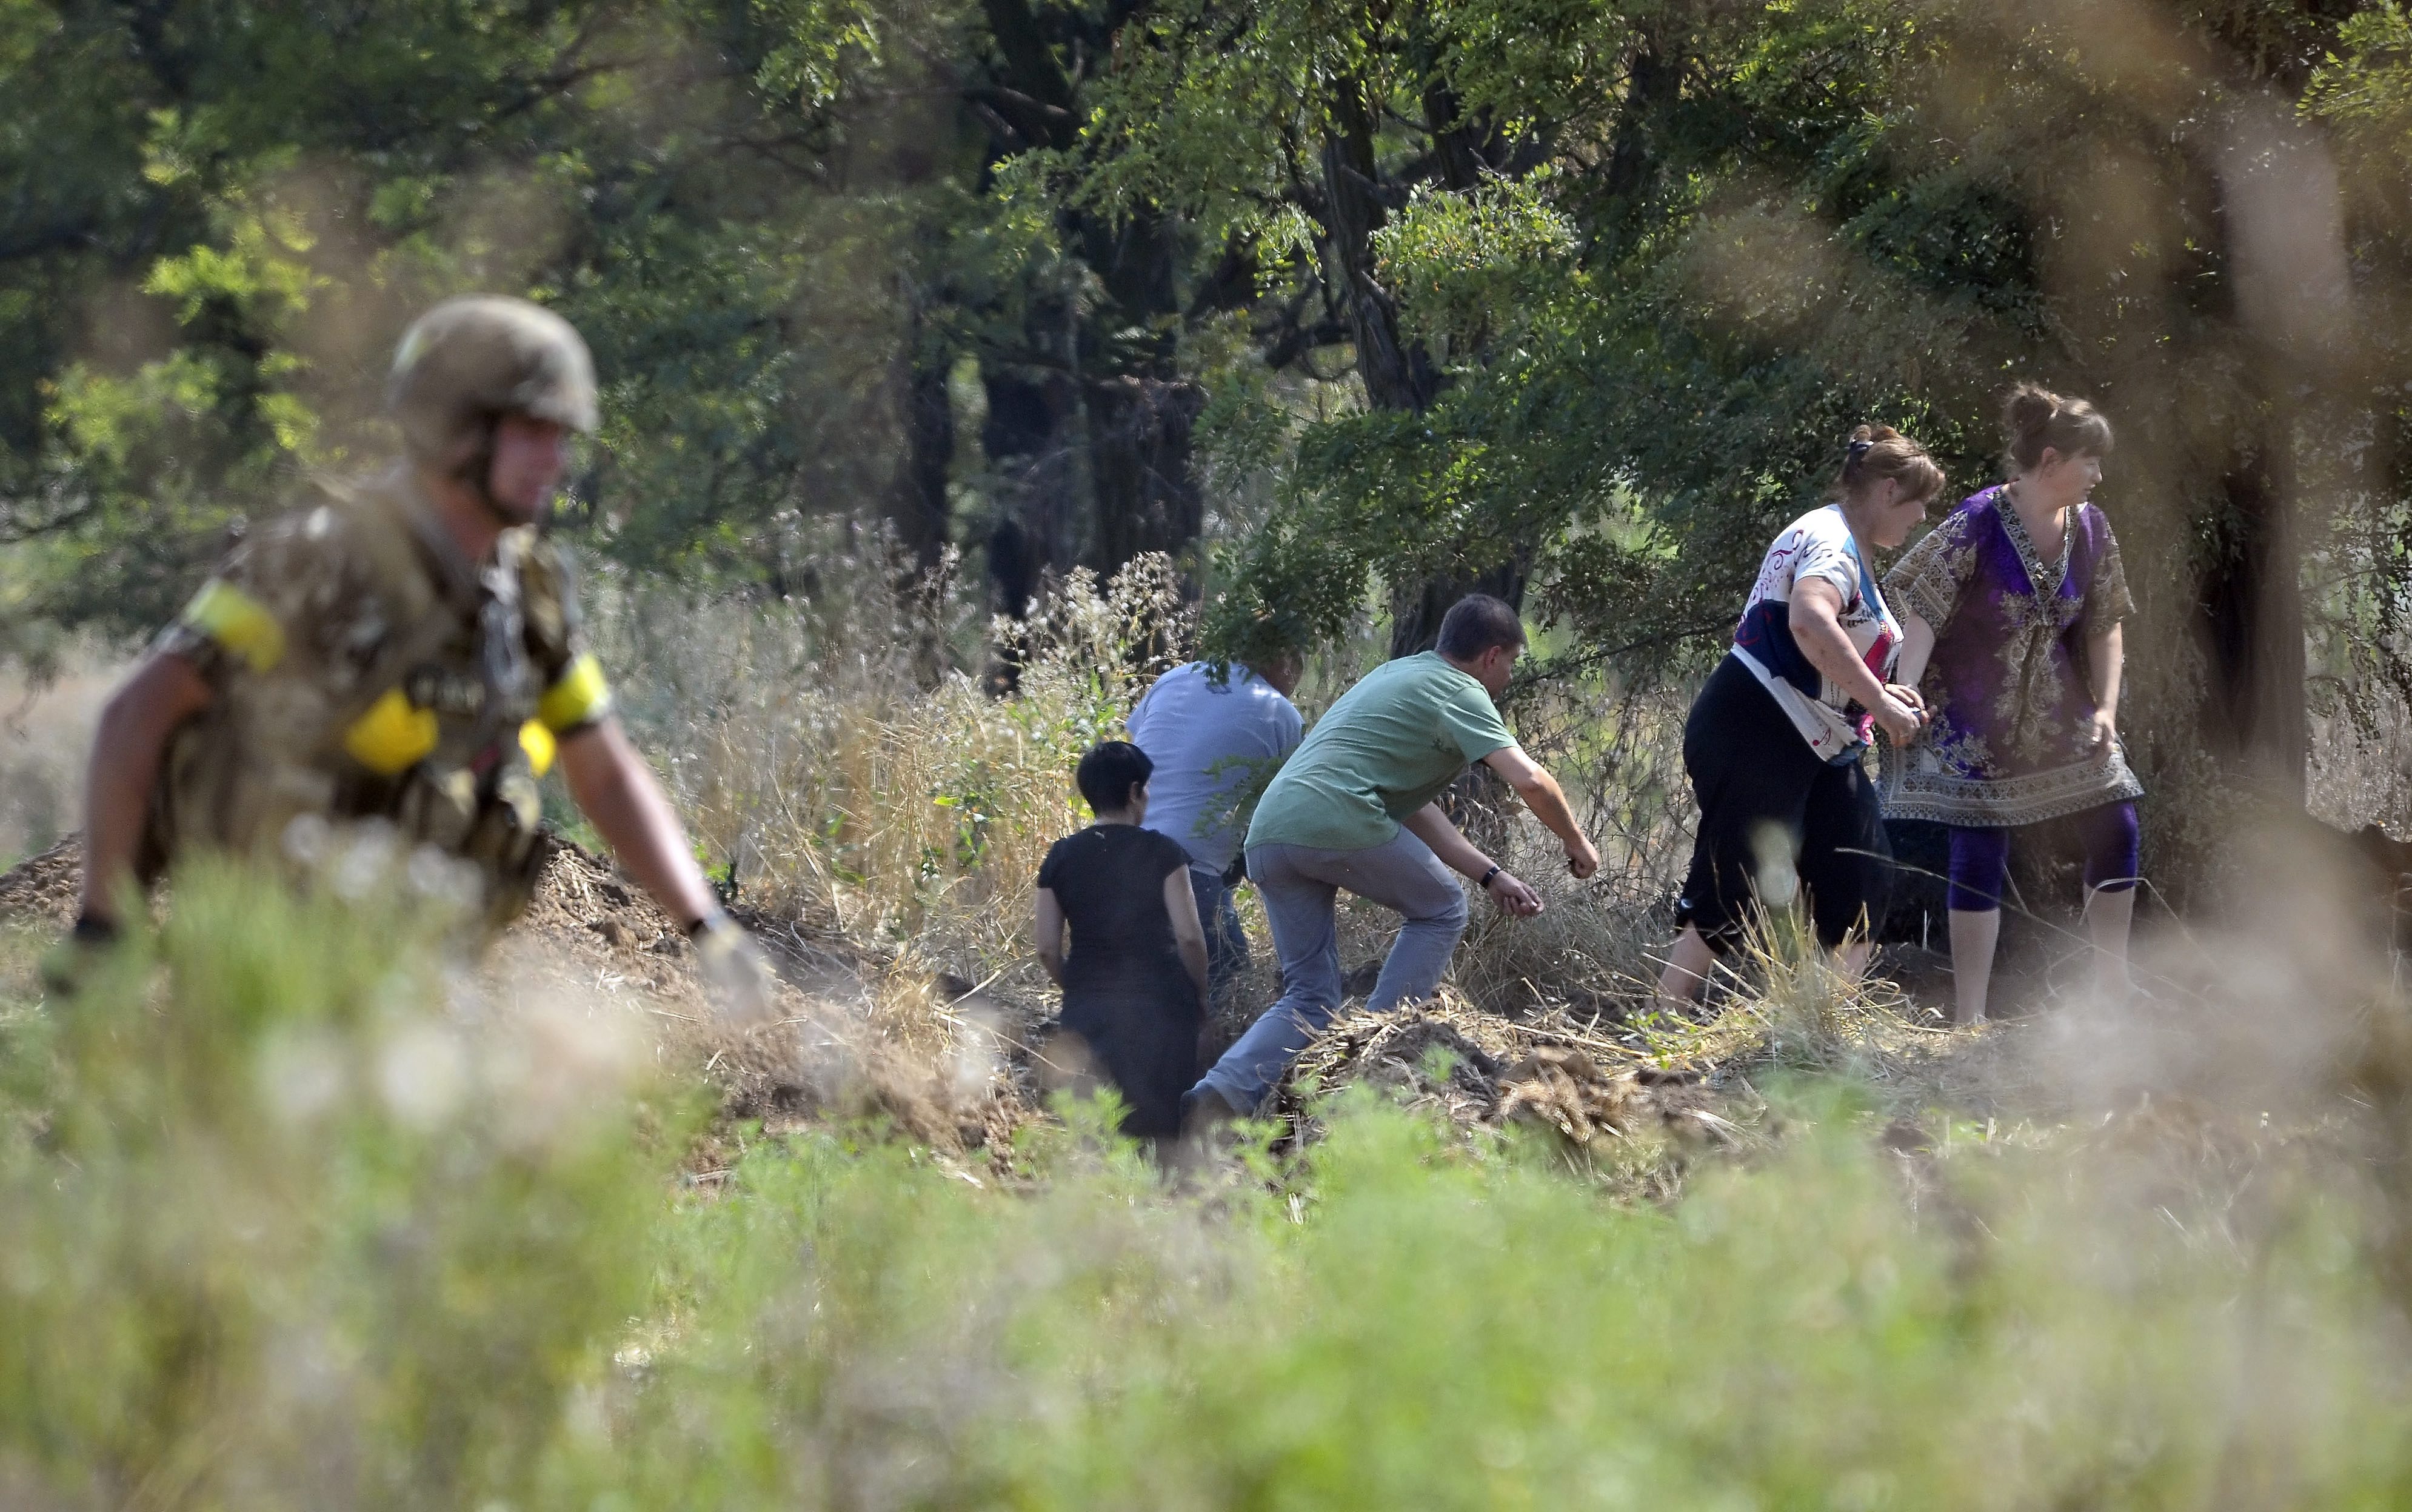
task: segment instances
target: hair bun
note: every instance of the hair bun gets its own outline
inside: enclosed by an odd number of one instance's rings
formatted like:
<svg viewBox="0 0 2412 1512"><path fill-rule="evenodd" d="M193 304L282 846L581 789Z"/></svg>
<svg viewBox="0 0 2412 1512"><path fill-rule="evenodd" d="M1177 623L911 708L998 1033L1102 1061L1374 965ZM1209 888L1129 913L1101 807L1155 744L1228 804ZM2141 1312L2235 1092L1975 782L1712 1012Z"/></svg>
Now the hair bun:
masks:
<svg viewBox="0 0 2412 1512"><path fill-rule="evenodd" d="M2059 396L2031 382L2022 382L2012 389L2006 403L2004 412L2006 423L2015 432L2044 427L2064 405Z"/></svg>
<svg viewBox="0 0 2412 1512"><path fill-rule="evenodd" d="M1948 480L1925 448L1890 426L1879 424L1861 424L1855 428L1844 448L1844 462L1831 493L1835 498L1852 494L1877 478L1897 479L1917 497L1927 498L1941 491Z"/></svg>
<svg viewBox="0 0 2412 1512"><path fill-rule="evenodd" d="M2011 462L2019 471L2037 465L2043 451L2049 448L2066 457L2084 452L2107 455L2113 439L2109 423L2093 404L2083 399L2067 399L2032 382L2020 382L2005 397L2002 415Z"/></svg>

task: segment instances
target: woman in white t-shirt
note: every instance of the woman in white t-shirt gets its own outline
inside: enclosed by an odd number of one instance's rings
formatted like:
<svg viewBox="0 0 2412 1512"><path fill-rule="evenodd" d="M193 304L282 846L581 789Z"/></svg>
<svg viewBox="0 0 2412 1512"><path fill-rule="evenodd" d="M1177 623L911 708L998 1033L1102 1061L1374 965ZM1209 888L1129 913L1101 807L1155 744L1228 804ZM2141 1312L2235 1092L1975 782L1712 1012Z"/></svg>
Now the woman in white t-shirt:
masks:
<svg viewBox="0 0 2412 1512"><path fill-rule="evenodd" d="M1744 608L1729 652L1704 686L1686 721L1684 755L1700 810L1694 856L1676 915L1682 929L1658 984L1661 1001L1676 1006L1699 1000L1715 959L1739 943L1759 901L1786 904L1797 878L1821 944L1843 952L1846 969L1857 975L1890 900L1890 864L1875 788L1860 761L1877 725L1901 742L1917 734L1924 715L1917 692L1890 682L1902 641L1902 627L1883 597L1869 556L1873 548L1898 548L1945 486L1945 476L1923 448L1887 427L1860 426L1849 440L1832 502L1800 518L1774 539Z"/></svg>

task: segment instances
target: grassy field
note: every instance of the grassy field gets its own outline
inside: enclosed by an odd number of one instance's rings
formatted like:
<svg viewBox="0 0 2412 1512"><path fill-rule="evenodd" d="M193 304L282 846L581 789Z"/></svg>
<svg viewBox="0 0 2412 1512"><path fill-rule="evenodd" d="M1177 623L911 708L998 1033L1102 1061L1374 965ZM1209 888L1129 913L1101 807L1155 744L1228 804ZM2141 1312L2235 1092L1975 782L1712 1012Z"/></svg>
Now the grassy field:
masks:
<svg viewBox="0 0 2412 1512"><path fill-rule="evenodd" d="M2154 1002L1967 1037L1919 1032L1883 993L1849 992L1781 941L1714 1021L1649 1027L1650 1054L1714 1062L1700 1089L1755 1110L1734 1139L1641 1126L1578 1147L1543 1125L1460 1123L1360 1085L1306 1094L1322 1138L1258 1145L1169 1185L1080 1105L1022 1124L1008 1160L967 1161L864 1121L818 1123L777 1138L720 1126L710 1170L692 1157L716 1109L626 1015L600 1014L568 984L500 1003L449 954L450 905L398 870L353 870L302 897L224 869L183 873L162 930L60 994L37 974L49 941L21 936L0 962L0 1505L11 1507L2386 1507L2411 1495L2412 1021L2382 957L2339 929L2335 879L2272 866L2271 903L2256 918L2162 940L2145 963ZM812 624L718 622L643 654L636 616L617 623L634 713L743 897L865 944L886 973L866 1030L933 1061L962 1052L963 1028L912 983L959 974L1008 1003L1043 1004L1018 939L1030 870L1073 815L1066 759L1117 716L1146 590L1136 583L1046 631L1009 701L842 651ZM1649 857L1618 888L1557 897L1549 933L1479 935L1460 971L1465 1011L1599 1011L1640 966Z"/></svg>
<svg viewBox="0 0 2412 1512"><path fill-rule="evenodd" d="M682 1142L704 1111L567 1006L491 1022L448 994L434 903L291 901L231 876L187 877L163 936L63 1004L17 1007L6 1034L8 1129L0 1162L0 1485L10 1506L2007 1506L2397 1505L2412 1482L2404 1406L2401 1063L2381 1059L2330 1115L2308 1094L2262 1109L2130 1095L2081 1125L1904 1117L1894 1089L1766 1063L1756 1068L1776 1130L1746 1160L1703 1158L1675 1205L1632 1204L1570 1175L1546 1134L1465 1138L1361 1093L1328 1109L1321 1142L1172 1191L1089 1119L1024 1130L1025 1180L1009 1189L864 1125L748 1147L722 1183L680 1182Z"/></svg>

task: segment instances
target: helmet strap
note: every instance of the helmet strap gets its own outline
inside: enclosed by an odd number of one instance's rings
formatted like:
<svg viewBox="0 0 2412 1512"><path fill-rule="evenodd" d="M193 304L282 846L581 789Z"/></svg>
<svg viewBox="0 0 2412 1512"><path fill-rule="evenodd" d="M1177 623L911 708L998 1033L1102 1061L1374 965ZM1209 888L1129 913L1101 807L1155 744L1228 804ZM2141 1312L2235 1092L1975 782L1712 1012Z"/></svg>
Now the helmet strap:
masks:
<svg viewBox="0 0 2412 1512"><path fill-rule="evenodd" d="M477 445L462 462L455 476L500 523L507 527L515 522L492 492L492 474L495 454L500 414L489 414L484 418Z"/></svg>

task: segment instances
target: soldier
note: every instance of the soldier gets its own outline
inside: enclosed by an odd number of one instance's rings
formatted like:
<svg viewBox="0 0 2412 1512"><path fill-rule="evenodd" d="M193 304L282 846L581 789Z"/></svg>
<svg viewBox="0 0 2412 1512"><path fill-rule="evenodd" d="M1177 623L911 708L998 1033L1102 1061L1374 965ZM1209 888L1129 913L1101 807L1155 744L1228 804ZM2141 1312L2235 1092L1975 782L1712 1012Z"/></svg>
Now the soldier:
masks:
<svg viewBox="0 0 2412 1512"><path fill-rule="evenodd" d="M626 869L687 932L726 1005L747 1016L767 1007L769 973L761 948L719 908L669 805L613 716L607 680L584 641L565 561L537 526L566 469L570 434L595 430L597 397L586 345L559 316L520 300L467 296L438 304L409 328L394 359L388 396L406 457L382 477L324 489L315 505L258 529L233 550L105 708L88 770L83 892L75 937L89 944L114 937L117 903L129 880L148 884L194 844L269 858L296 855L331 822L386 821L402 840L467 860L481 874L489 921L499 928L527 903L540 862L538 778L558 759L572 796Z"/></svg>

